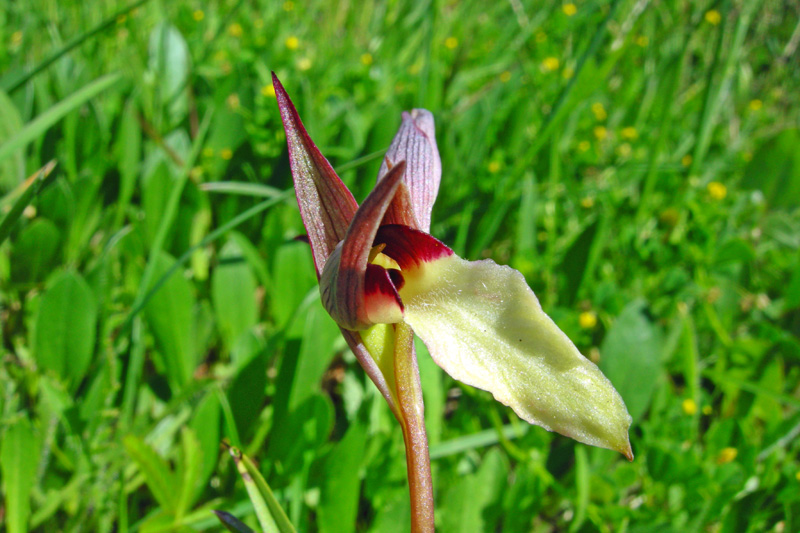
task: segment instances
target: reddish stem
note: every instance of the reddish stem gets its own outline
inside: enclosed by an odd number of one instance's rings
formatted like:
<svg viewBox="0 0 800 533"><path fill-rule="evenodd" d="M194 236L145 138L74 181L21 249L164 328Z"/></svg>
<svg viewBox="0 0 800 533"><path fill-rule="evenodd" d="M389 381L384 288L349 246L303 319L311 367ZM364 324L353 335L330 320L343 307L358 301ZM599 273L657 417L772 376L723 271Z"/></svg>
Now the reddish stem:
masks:
<svg viewBox="0 0 800 533"><path fill-rule="evenodd" d="M411 506L411 529L413 533L429 533L434 531L434 504L429 452L424 420L424 406L417 362L413 342L413 332L409 326L401 322L395 325L394 365L398 408L402 416L401 423L405 444Z"/></svg>

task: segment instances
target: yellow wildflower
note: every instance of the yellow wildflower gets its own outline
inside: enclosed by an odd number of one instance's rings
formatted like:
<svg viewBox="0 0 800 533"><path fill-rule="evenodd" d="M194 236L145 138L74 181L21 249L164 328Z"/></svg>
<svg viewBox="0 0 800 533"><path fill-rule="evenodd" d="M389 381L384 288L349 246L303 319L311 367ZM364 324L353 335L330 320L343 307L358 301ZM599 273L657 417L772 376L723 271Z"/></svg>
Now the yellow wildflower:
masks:
<svg viewBox="0 0 800 533"><path fill-rule="evenodd" d="M587 140L583 140L578 143L578 147L579 151L584 152L588 151L590 149L591 145L589 141Z"/></svg>
<svg viewBox="0 0 800 533"><path fill-rule="evenodd" d="M649 42L649 38L645 35L641 35L637 37L636 42L637 45L643 48L648 46Z"/></svg>
<svg viewBox="0 0 800 533"><path fill-rule="evenodd" d="M633 140L638 137L638 133L636 128L628 126L622 129L620 133L624 139Z"/></svg>
<svg viewBox="0 0 800 533"><path fill-rule="evenodd" d="M738 454L737 449L732 447L726 447L719 452L716 459L717 464L724 464L729 463L735 460Z"/></svg>
<svg viewBox="0 0 800 533"><path fill-rule="evenodd" d="M196 9L192 14L193 19L197 22L204 20L205 16L205 14L203 10L199 9Z"/></svg>
<svg viewBox="0 0 800 533"><path fill-rule="evenodd" d="M583 208L588 209L592 208L594 206L595 202L594 198L590 196L589 196L582 198L580 203Z"/></svg>
<svg viewBox="0 0 800 533"><path fill-rule="evenodd" d="M690 166L693 160L693 158L691 154L685 154L681 159L681 164L685 167L686 167Z"/></svg>
<svg viewBox="0 0 800 533"><path fill-rule="evenodd" d="M695 401L691 398L683 399L682 406L683 411L687 415L695 415L697 412L697 405Z"/></svg>
<svg viewBox="0 0 800 533"><path fill-rule="evenodd" d="M500 170L501 166L500 162L496 161L493 161L489 163L488 168L489 172L493 174L497 173Z"/></svg>
<svg viewBox="0 0 800 533"><path fill-rule="evenodd" d="M243 29L241 25L238 23L233 23L229 25L228 30L229 33L232 37L237 38L241 37L243 33Z"/></svg>
<svg viewBox="0 0 800 533"><path fill-rule="evenodd" d="M577 8L575 4L571 3L568 3L563 5L562 9L565 15L569 16L570 17L576 14L577 10Z"/></svg>
<svg viewBox="0 0 800 533"><path fill-rule="evenodd" d="M713 199L717 200L721 200L725 198L727 194L727 189L725 185L721 183L716 181L711 181L707 186L707 190L709 194Z"/></svg>
<svg viewBox="0 0 800 533"><path fill-rule="evenodd" d="M594 102L591 107L592 112L597 120L600 121L607 119L607 113L602 103L598 102Z"/></svg>
<svg viewBox="0 0 800 533"><path fill-rule="evenodd" d="M750 110L755 111L759 111L763 106L763 102L759 99L754 99L749 102L749 106Z"/></svg>
<svg viewBox="0 0 800 533"><path fill-rule="evenodd" d="M597 322L597 317L595 313L591 311L584 311L579 316L579 324L581 328L586 329L592 329L596 326Z"/></svg>
<svg viewBox="0 0 800 533"><path fill-rule="evenodd" d="M224 148L220 150L220 157L225 160L230 160L233 156L233 151L228 148Z"/></svg>
<svg viewBox="0 0 800 533"><path fill-rule="evenodd" d="M596 126L594 129L594 134L597 139L601 141L606 139L608 135L608 130L603 126Z"/></svg>
<svg viewBox="0 0 800 533"><path fill-rule="evenodd" d="M277 95L274 88L272 84L271 83L262 87L260 92L264 97L273 98Z"/></svg>
<svg viewBox="0 0 800 533"><path fill-rule="evenodd" d="M300 43L299 39L295 36L291 36L286 39L285 44L286 47L291 50L295 50L299 47Z"/></svg>
<svg viewBox="0 0 800 533"><path fill-rule="evenodd" d="M458 46L458 42L457 38L451 36L446 39L444 43L447 48L452 50L456 48Z"/></svg>
<svg viewBox="0 0 800 533"><path fill-rule="evenodd" d="M631 156L632 152L632 148L629 143L625 142L617 147L617 153L620 157L627 158Z"/></svg>
<svg viewBox="0 0 800 533"><path fill-rule="evenodd" d="M554 71L558 69L560 64L559 59L551 56L544 59L542 63L542 68L547 71Z"/></svg>
<svg viewBox="0 0 800 533"><path fill-rule="evenodd" d="M719 11L713 9L705 12L705 20L710 24L714 25L718 25L721 21L721 15Z"/></svg>
<svg viewBox="0 0 800 533"><path fill-rule="evenodd" d="M373 62L373 56L369 53L365 53L360 56L360 61L363 65L368 66L372 64Z"/></svg>
<svg viewBox="0 0 800 533"><path fill-rule="evenodd" d="M512 75L510 71L506 70L500 74L499 78L501 82L506 83L511 80Z"/></svg>

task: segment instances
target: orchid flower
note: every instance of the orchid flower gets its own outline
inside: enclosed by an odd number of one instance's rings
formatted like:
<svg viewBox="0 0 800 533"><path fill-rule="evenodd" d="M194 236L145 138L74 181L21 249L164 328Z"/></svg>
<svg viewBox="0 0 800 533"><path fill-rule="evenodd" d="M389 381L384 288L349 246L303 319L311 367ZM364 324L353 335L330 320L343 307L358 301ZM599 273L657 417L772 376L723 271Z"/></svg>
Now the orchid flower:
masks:
<svg viewBox="0 0 800 533"><path fill-rule="evenodd" d="M413 343L414 333L425 343L434 361L454 379L489 392L524 420L588 444L616 450L633 459L627 431L632 421L619 394L598 368L583 355L547 315L519 272L489 260L471 262L458 257L450 248L429 234L432 208L440 186L441 170L432 114L422 108L403 113L402 124L383 160L375 187L360 206L310 138L284 88L273 73L273 82L287 139L290 162L298 203L313 255L323 305L338 325L361 365L383 395L403 430L408 465L413 531L433 531L433 499L419 375Z"/></svg>

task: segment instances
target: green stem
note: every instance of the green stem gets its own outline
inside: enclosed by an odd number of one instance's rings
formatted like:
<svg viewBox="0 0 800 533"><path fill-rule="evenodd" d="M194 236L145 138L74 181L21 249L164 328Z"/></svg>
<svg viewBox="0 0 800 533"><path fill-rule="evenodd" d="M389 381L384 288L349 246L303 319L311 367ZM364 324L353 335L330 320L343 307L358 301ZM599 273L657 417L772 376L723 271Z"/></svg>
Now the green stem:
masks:
<svg viewBox="0 0 800 533"><path fill-rule="evenodd" d="M403 321L395 325L394 362L398 408L402 417L401 422L405 444L411 506L411 532L416 533L434 532L434 504L429 452L424 420L424 406L417 362L413 344L413 331Z"/></svg>

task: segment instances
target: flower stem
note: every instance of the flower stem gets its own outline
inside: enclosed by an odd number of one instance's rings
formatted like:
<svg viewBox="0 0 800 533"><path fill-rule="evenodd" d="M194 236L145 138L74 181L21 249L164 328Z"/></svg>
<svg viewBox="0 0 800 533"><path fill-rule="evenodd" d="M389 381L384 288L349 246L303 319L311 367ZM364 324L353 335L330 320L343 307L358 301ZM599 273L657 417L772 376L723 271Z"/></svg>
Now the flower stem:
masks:
<svg viewBox="0 0 800 533"><path fill-rule="evenodd" d="M397 396L399 410L402 416L401 422L405 444L411 507L411 532L416 533L434 532L434 511L433 492L429 453L424 418L424 406L417 362L413 342L413 332L409 326L402 322L395 325L395 355L394 359Z"/></svg>

